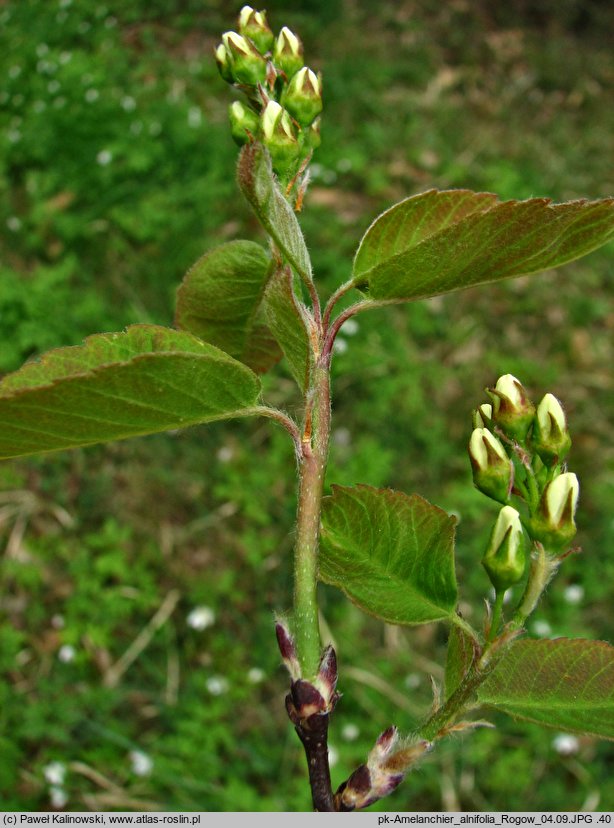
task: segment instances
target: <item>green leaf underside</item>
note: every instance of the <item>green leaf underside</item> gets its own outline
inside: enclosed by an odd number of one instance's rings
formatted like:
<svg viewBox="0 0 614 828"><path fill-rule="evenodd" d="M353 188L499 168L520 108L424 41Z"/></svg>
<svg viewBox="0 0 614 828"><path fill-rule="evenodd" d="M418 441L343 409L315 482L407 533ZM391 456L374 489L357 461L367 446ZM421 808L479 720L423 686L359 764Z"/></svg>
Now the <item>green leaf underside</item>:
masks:
<svg viewBox="0 0 614 828"><path fill-rule="evenodd" d="M0 384L0 459L59 450L164 431L238 415L256 404L260 393L260 381L251 370L222 351L188 334L153 325L135 325L120 333L99 334L89 337L83 345L53 350L4 378Z"/></svg>
<svg viewBox="0 0 614 828"><path fill-rule="evenodd" d="M275 364L281 355L265 326L258 316L266 285L271 272L271 259L260 245L249 241L238 240L224 244L205 254L188 272L178 290L175 320L176 326L216 346L259 373L263 373Z"/></svg>
<svg viewBox="0 0 614 828"><path fill-rule="evenodd" d="M445 698L448 699L460 684L471 666L474 658L474 643L469 635L458 626L453 626L450 631L447 650L445 673Z"/></svg>
<svg viewBox="0 0 614 828"><path fill-rule="evenodd" d="M308 386L312 352L304 315L292 287L292 274L288 267L278 271L269 282L265 296L264 304L266 317L270 329L287 359L291 373L301 389L305 391Z"/></svg>
<svg viewBox="0 0 614 828"><path fill-rule="evenodd" d="M319 560L319 579L338 588L365 611L387 622L408 625L422 624L450 617L454 611L457 599L453 552L455 519L418 496L360 485L356 487L333 486L333 494L323 500L322 525L322 547Z"/></svg>
<svg viewBox="0 0 614 828"><path fill-rule="evenodd" d="M481 703L493 706L513 716L566 731L592 735L614 740L614 647L605 642L564 638L552 640L522 640L513 644L483 685L478 689L478 697Z"/></svg>
<svg viewBox="0 0 614 828"><path fill-rule="evenodd" d="M281 191L273 172L268 151L259 143L251 143L244 146L240 153L238 165L238 183L245 197L252 207L263 227L288 261L305 282L311 282L311 263L299 223L293 210Z"/></svg>
<svg viewBox="0 0 614 828"><path fill-rule="evenodd" d="M584 200L555 204L544 198L496 203L493 194L462 191L433 191L408 199L391 208L373 223L362 240L354 262L354 278L358 287L368 286L370 297L375 300L414 300L516 276L525 275L556 267L583 256L614 238L614 198L591 202Z"/></svg>

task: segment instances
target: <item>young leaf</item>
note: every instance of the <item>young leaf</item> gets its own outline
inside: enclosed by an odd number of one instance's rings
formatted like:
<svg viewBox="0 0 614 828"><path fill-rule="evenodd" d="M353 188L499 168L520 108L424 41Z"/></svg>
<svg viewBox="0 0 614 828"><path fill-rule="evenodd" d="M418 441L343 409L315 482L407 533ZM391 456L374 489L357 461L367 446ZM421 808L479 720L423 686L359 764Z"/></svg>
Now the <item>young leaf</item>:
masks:
<svg viewBox="0 0 614 828"><path fill-rule="evenodd" d="M256 214L263 227L304 282L309 284L312 280L310 259L296 215L281 191L272 170L271 160L267 150L259 143L249 143L243 147L240 154L237 173L239 186Z"/></svg>
<svg viewBox="0 0 614 828"><path fill-rule="evenodd" d="M238 240L224 244L205 254L188 272L178 290L175 320L176 326L218 347L259 373L264 373L278 361L281 355L265 326L257 319L268 278L272 271L271 259L260 245L247 241Z"/></svg>
<svg viewBox="0 0 614 828"><path fill-rule="evenodd" d="M188 334L152 325L135 325L120 333L99 334L88 338L83 345L50 351L38 361L29 363L0 381L0 459L58 450L174 429L242 414L257 403L260 390L259 380L251 370L222 351Z"/></svg>
<svg viewBox="0 0 614 828"><path fill-rule="evenodd" d="M264 305L268 325L288 360L290 370L303 392L308 387L312 350L310 346L306 309L302 307L293 290L291 270L287 267L278 271L269 282L265 296Z"/></svg>
<svg viewBox="0 0 614 828"><path fill-rule="evenodd" d="M429 192L404 201L393 207L373 223L362 240L354 262L354 279L357 287L368 289L370 297L376 300L413 300L512 277L534 273L561 265L585 255L614 237L614 198L590 202L583 199L556 205L544 198L494 203L495 196L464 191Z"/></svg>
<svg viewBox="0 0 614 828"><path fill-rule="evenodd" d="M553 640L521 640L513 644L478 691L479 701L516 717L567 731L592 735L614 740L614 647L604 642L561 638Z"/></svg>
<svg viewBox="0 0 614 828"><path fill-rule="evenodd" d="M360 485L356 487L333 486L333 494L323 500L322 527L322 546L319 562L319 579L339 588L355 603L367 612L387 622L401 624L421 624L450 617L455 609L457 597L453 555L455 519L417 495Z"/></svg>
<svg viewBox="0 0 614 828"><path fill-rule="evenodd" d="M475 652L474 642L471 637L458 626L453 626L450 631L447 650L445 674L445 698L448 699L457 688L473 663Z"/></svg>

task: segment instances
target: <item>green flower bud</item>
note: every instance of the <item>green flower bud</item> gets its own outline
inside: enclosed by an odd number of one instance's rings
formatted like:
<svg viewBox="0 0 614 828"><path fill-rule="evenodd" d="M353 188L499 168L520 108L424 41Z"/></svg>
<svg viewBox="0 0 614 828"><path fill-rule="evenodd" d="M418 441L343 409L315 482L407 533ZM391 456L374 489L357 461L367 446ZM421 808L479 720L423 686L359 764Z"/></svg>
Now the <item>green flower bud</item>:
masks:
<svg viewBox="0 0 614 828"><path fill-rule="evenodd" d="M228 83L234 83L234 77L232 71L230 56L224 44L220 42L215 51L215 58L221 77Z"/></svg>
<svg viewBox="0 0 614 828"><path fill-rule="evenodd" d="M269 101L261 117L261 125L263 136L263 142L270 152L274 169L282 174L288 171L299 158L301 149L293 128L292 121L288 112L275 101Z"/></svg>
<svg viewBox="0 0 614 828"><path fill-rule="evenodd" d="M301 126L309 126L322 111L322 91L321 76L317 75L307 67L303 67L292 78L281 100L284 106Z"/></svg>
<svg viewBox="0 0 614 828"><path fill-rule="evenodd" d="M520 581L524 575L527 559L522 526L519 513L513 508L509 506L504 506L499 513L497 520L491 534L488 546L482 560L482 564L486 570L492 584L497 592L503 592Z"/></svg>
<svg viewBox="0 0 614 828"><path fill-rule="evenodd" d="M265 54L272 48L274 41L274 35L267 22L265 11L256 11L250 6L246 5L241 10L239 16L239 31L241 35L251 40L261 54Z"/></svg>
<svg viewBox="0 0 614 828"><path fill-rule="evenodd" d="M235 101L229 108L229 117L231 128L231 134L236 143L240 146L248 142L250 136L255 137L259 134L260 120L257 114L239 101Z"/></svg>
<svg viewBox="0 0 614 828"><path fill-rule="evenodd" d="M475 428L471 436L469 446L469 454L472 467L474 485L484 494L501 503L505 503L509 500L514 478L514 467L513 463L506 453L504 447L497 437L485 428Z"/></svg>
<svg viewBox="0 0 614 828"><path fill-rule="evenodd" d="M490 428L492 421L492 405L483 402L472 414L472 422L473 428Z"/></svg>
<svg viewBox="0 0 614 828"><path fill-rule="evenodd" d="M286 75L289 80L304 65L303 54L303 46L301 40L287 27L283 27L279 34L275 43L273 54L273 61Z"/></svg>
<svg viewBox="0 0 614 828"><path fill-rule="evenodd" d="M506 374L499 378L494 389L486 389L492 400L493 406L493 421L507 436L522 443L526 437L535 415L535 408L521 383L512 374Z"/></svg>
<svg viewBox="0 0 614 828"><path fill-rule="evenodd" d="M530 521L530 533L533 538L541 542L547 550L560 550L568 546L576 533L575 514L579 496L579 484L577 476L573 473L562 473L546 486L543 492L537 512Z"/></svg>
<svg viewBox="0 0 614 828"><path fill-rule="evenodd" d="M311 125L307 131L305 137L305 145L310 149L315 150L321 145L321 119L319 116Z"/></svg>
<svg viewBox="0 0 614 828"><path fill-rule="evenodd" d="M254 86L265 81L267 69L267 61L250 41L236 32L231 31L223 34L222 39L230 58L230 63L233 77L235 81L244 84Z"/></svg>
<svg viewBox="0 0 614 828"><path fill-rule="evenodd" d="M537 408L532 437L532 446L546 466L551 466L560 463L568 453L571 446L571 440L567 427L566 417L559 400L548 392L543 398Z"/></svg>

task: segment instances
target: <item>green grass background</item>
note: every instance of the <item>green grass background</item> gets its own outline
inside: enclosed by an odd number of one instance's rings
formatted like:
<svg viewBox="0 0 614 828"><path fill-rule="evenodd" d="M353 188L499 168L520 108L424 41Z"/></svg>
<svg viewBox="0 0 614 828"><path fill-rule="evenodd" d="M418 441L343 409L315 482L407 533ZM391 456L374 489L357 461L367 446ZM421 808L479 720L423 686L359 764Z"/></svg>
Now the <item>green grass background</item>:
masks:
<svg viewBox="0 0 614 828"><path fill-rule="evenodd" d="M273 641L273 611L289 608L295 488L293 452L285 433L265 421L223 424L0 465L0 670L0 803L4 809L47 810L51 794L43 771L52 761L65 764L65 809L285 810L310 808L303 757L282 707L287 683ZM204 0L6 0L0 14L0 373L53 346L79 343L87 334L142 321L171 324L176 285L189 265L211 246L235 238L262 238L233 181L236 151L226 128L230 92L217 73L211 51L233 22L227 3ZM303 224L323 294L347 278L356 244L372 219L392 202L434 186L492 190L504 197L596 198L614 194L614 54L610 46L614 11L606 1L570 0L532 2L305 2L267 4L272 26L288 25L302 35L310 64L324 73L326 114ZM614 378L613 245L559 271L362 316L334 361L334 424L328 483L366 483L417 492L459 516L457 567L465 612L479 625L488 582L478 563L496 508L473 491L465 449L472 410L501 373L512 372L538 397L550 390L566 403L574 440L570 466L582 479L578 538L584 553L569 558L540 608L531 632L614 639ZM614 751L611 744L581 737L572 756L556 751L555 732L494 716L497 727L444 742L392 797L375 808L402 810L614 810ZM335 785L362 761L378 733L393 722L407 733L430 708L430 676L441 681L446 630L436 625L412 630L384 627L325 587L321 590L323 623L339 652L342 697L332 727ZM267 400L295 413L300 399L282 366L266 380ZM175 607L124 672L112 670L159 609ZM215 612L215 624L198 632L187 623L189 612L204 605ZM129 754L138 749L153 761L149 775L136 775ZM569 585L583 588L579 603L569 602ZM68 645L75 658L60 660Z"/></svg>

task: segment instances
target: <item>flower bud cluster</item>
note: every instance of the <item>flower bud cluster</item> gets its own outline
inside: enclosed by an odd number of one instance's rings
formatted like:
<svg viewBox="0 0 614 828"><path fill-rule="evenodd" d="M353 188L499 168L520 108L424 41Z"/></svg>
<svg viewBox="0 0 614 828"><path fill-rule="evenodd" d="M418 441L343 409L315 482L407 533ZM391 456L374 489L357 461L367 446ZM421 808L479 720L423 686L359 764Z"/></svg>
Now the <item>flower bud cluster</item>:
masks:
<svg viewBox="0 0 614 828"><path fill-rule="evenodd" d="M245 104L236 102L231 105L229 114L233 139L240 145L255 140L262 142L270 152L274 171L285 181L292 179L305 164L320 141L320 114L322 110L322 77L304 64L303 45L299 37L287 27L283 27L276 37L270 28L264 11L256 11L250 6L243 6L239 15L237 31L225 32L215 51L216 61L222 78L243 92L247 98Z"/></svg>
<svg viewBox="0 0 614 828"><path fill-rule="evenodd" d="M524 578L527 561L525 535L543 545L548 552L559 553L568 546L576 533L575 516L579 492L577 476L567 471L563 463L571 446L566 417L560 402L550 393L546 394L536 408L523 386L513 375L508 374L499 378L494 388L486 390L491 402L482 404L473 412L472 421L474 427L469 444L469 453L475 486L483 493L503 505L495 524L482 562L496 591L504 591ZM525 503L525 518L509 504L514 495Z"/></svg>

